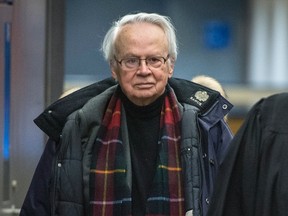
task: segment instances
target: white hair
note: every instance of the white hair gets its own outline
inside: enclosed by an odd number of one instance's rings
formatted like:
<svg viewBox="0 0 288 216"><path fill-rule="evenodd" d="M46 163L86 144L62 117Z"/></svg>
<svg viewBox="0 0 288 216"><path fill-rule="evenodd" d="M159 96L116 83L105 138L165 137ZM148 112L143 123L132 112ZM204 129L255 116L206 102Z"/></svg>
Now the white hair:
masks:
<svg viewBox="0 0 288 216"><path fill-rule="evenodd" d="M178 52L178 48L176 36L175 32L175 28L171 22L169 17L161 15L154 13L145 13L141 12L136 14L129 14L124 16L117 21L116 20L106 34L103 41L102 46L102 51L105 59L109 62L112 61L116 51L115 48L115 41L119 32L120 28L128 24L144 22L153 24L158 26L163 29L168 41L168 50L170 57L171 61L176 61Z"/></svg>

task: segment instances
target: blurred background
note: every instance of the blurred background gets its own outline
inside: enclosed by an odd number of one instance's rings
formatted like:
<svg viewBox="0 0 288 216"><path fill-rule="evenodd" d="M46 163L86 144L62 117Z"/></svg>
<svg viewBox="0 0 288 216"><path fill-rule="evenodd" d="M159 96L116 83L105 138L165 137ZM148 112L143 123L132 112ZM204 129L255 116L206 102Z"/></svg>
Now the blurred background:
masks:
<svg viewBox="0 0 288 216"><path fill-rule="evenodd" d="M128 13L141 11L146 12L154 12L169 16L176 28L179 44L179 55L175 67L174 76L190 80L197 75L206 75L214 77L224 86L230 101L235 105L229 116L229 123L233 132L237 131L250 107L261 98L275 93L287 91L288 85L288 0L136 0L102 0L0 0L0 170L0 215L17 215L21 206L36 166L43 150L47 137L34 125L33 121L43 110L46 106L54 102L64 92L75 87L82 87L110 76L109 68L100 51L102 39L113 21Z"/></svg>

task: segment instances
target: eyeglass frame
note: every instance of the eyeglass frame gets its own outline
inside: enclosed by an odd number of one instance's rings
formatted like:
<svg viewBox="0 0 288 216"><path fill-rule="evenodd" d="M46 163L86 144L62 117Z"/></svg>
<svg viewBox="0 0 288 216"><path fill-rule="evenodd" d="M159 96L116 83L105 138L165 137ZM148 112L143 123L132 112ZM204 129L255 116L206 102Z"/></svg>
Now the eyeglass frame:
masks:
<svg viewBox="0 0 288 216"><path fill-rule="evenodd" d="M170 54L168 54L166 58L162 56L152 56L145 58L134 57L130 57L124 58L120 60L117 59L115 55L114 58L114 60L122 67L123 67L122 63L124 60L133 59L137 59L138 61L138 66L137 66L134 68L130 68L125 65L125 62L124 65L127 69L131 69L130 70L139 68L140 65L142 60L145 60L145 63L147 67L151 69L150 67L152 67L154 69L160 68L163 64L165 64L170 57ZM161 60L161 65L158 66L160 67L154 67L147 62L147 59L152 59L150 58L155 58L159 59L157 58L163 59L163 63Z"/></svg>

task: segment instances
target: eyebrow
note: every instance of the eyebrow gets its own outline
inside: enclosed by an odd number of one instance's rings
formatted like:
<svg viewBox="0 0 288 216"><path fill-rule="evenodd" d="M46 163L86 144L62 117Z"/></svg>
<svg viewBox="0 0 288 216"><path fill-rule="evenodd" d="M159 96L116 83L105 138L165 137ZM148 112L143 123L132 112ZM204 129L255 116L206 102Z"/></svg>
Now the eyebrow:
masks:
<svg viewBox="0 0 288 216"><path fill-rule="evenodd" d="M122 58L122 59L129 58L142 58L157 57L162 57L161 54L153 54L142 57L138 55L130 54L126 54L128 55L124 55Z"/></svg>

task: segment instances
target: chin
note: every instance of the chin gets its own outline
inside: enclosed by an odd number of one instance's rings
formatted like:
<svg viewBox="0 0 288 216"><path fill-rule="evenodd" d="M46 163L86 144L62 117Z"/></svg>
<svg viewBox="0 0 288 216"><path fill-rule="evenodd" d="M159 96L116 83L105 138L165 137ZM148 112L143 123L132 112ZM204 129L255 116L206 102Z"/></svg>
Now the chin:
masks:
<svg viewBox="0 0 288 216"><path fill-rule="evenodd" d="M147 99L155 97L157 94L154 92L142 90L140 90L138 94L138 92L135 94L133 95L138 98L144 98L142 99L147 98Z"/></svg>

